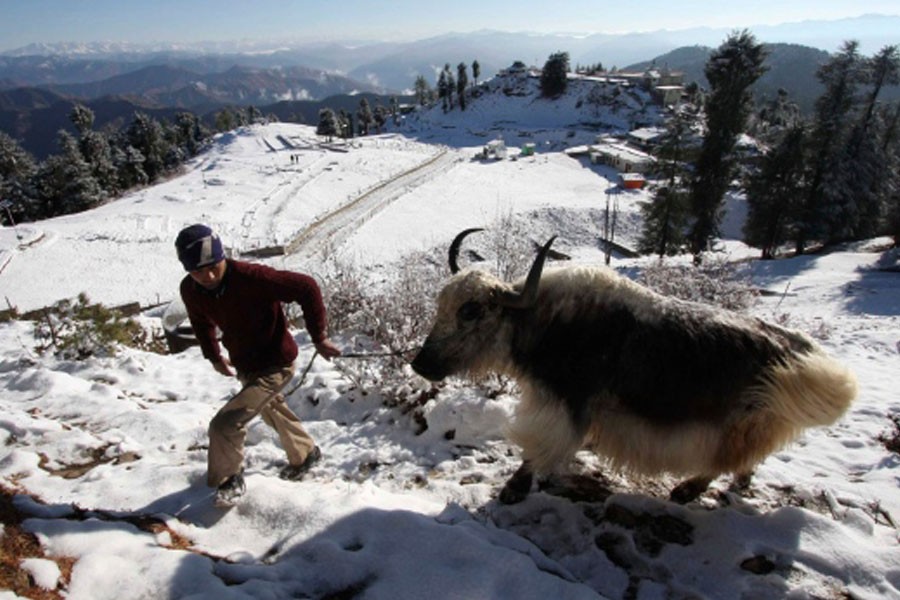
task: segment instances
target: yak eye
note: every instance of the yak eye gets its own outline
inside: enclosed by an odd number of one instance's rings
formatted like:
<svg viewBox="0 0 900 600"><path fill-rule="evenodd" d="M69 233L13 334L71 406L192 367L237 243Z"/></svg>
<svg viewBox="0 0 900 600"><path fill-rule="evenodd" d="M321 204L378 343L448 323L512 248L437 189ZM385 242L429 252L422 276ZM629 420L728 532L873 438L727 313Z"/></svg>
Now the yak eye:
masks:
<svg viewBox="0 0 900 600"><path fill-rule="evenodd" d="M481 318L484 313L484 308L479 302L470 301L463 304L458 310L457 314L460 319L464 321L473 321Z"/></svg>

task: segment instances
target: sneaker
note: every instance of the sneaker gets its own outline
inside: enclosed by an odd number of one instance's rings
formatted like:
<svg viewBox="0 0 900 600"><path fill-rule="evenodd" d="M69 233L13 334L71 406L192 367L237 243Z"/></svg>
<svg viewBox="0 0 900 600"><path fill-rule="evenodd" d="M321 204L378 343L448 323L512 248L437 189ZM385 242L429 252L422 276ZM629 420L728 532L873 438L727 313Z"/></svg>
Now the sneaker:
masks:
<svg viewBox="0 0 900 600"><path fill-rule="evenodd" d="M246 485L241 471L229 478L217 488L215 499L215 505L221 508L232 507L242 497L246 490Z"/></svg>
<svg viewBox="0 0 900 600"><path fill-rule="evenodd" d="M280 471L279 475L282 479L296 481L301 480L314 464L320 460L322 455L318 446L314 446L312 450L301 465L289 465L285 467Z"/></svg>

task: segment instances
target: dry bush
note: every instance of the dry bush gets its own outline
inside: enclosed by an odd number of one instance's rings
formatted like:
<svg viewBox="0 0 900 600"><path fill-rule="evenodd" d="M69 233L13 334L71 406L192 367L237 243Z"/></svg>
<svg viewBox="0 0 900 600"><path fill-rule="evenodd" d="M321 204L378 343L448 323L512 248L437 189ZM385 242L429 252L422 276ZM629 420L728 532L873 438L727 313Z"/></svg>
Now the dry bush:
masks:
<svg viewBox="0 0 900 600"><path fill-rule="evenodd" d="M434 300L444 278L448 275L444 259L436 251L408 254L393 280L372 283L368 274L354 263L333 262L330 271L322 277L323 296L328 308L330 327L334 335L344 342L347 354L376 355L364 357L350 357L340 361L341 369L364 391L376 389L399 401L410 395L418 395L419 391L408 365L428 332L434 312Z"/></svg>
<svg viewBox="0 0 900 600"><path fill-rule="evenodd" d="M400 407L404 413L411 412L423 432L427 425L418 416L418 409L434 396L436 390L430 383L414 375L409 365L430 330L436 309L435 298L450 274L447 263L447 248L436 248L429 251L413 253L403 257L395 275L388 280L373 282L370 273L353 263L331 260L329 270L321 276L323 295L329 313L329 329L343 344L346 357L335 362L363 393L376 392L384 396L386 404ZM533 261L535 249L508 213L486 232L471 235L459 260L461 267L475 262L507 280L511 280L525 273ZM507 383L494 377L478 383L489 396L509 387ZM346 354L363 354L368 356L355 358Z"/></svg>
<svg viewBox="0 0 900 600"><path fill-rule="evenodd" d="M661 260L642 270L638 278L639 282L664 295L717 306L736 311L745 311L754 304L757 294L752 286L749 275L741 271L738 266L723 259L705 261L701 266L671 265Z"/></svg>
<svg viewBox="0 0 900 600"><path fill-rule="evenodd" d="M881 434L877 438L884 446L888 450L895 453L900 454L900 415L892 414L889 417L893 425L893 431L889 431Z"/></svg>

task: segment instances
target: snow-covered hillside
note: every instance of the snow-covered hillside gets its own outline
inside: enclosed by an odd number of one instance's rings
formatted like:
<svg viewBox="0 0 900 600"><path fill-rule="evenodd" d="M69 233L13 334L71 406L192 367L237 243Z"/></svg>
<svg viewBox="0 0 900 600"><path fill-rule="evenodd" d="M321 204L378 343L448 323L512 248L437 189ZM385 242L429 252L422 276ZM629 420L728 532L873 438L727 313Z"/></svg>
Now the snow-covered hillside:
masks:
<svg viewBox="0 0 900 600"><path fill-rule="evenodd" d="M418 134L423 138L471 146L499 137L514 147L532 141L541 151L557 151L579 144L593 143L597 135L603 133L624 133L634 128L659 124L662 118L661 109L652 102L649 93L638 87L619 81L570 75L566 93L556 98L548 99L541 96L539 76L524 69L500 74L478 85L473 91L464 111L457 105L445 112L440 105L428 111L413 114L401 131Z"/></svg>
<svg viewBox="0 0 900 600"><path fill-rule="evenodd" d="M833 427L814 430L761 464L748 495L737 495L721 479L698 501L682 507L666 500L670 479L636 479L608 471L596 457L581 452L570 476L557 476L518 506L499 505L494 496L518 464L517 449L503 440L517 397L511 388L489 397L457 380L422 398L421 421L347 377L348 359L314 360L307 378L287 399L323 449L325 459L299 484L276 478L284 457L273 432L257 421L249 429L246 457L248 493L240 505L226 512L214 508L205 481L207 424L217 409L237 388L237 382L217 375L195 348L173 356L124 349L115 357L72 362L36 353L31 322L0 323L0 482L24 521L21 527L38 535L44 555L19 564L37 582L75 599L132 598L637 598L900 598L900 459L878 440L900 409L894 386L900 339L897 275L876 270L886 247L878 240L828 254L750 265L754 286L771 291L752 311L810 332L860 378L860 396L848 414ZM390 276L405 253L445 245L463 227L489 226L511 213L536 242L558 233L558 247L579 262L599 264L604 258L597 244L608 187L617 182L616 172L560 152L596 135L562 114L528 120L538 101L503 95L495 106L473 103L470 120L454 113L421 115L393 133L356 140L348 147L324 148L308 127L284 124L259 125L219 137L182 175L92 211L0 231L0 296L23 311L82 293L109 305L137 301L145 305L171 300L182 275L172 242L181 226L203 220L219 230L232 253L299 271L323 272L331 259L354 260L372 274ZM499 162L475 159L481 144L499 134L512 146L526 140L537 142L537 155ZM632 243L639 229L637 206L647 192L622 192L619 240ZM313 358L306 334L298 330L300 372ZM293 253L265 258L250 255L288 245ZM735 257L750 252L734 240L726 240ZM162 307L141 315L148 323L160 319ZM74 562L69 576L59 574L65 557ZM612 267L632 267L637 263L616 258Z"/></svg>

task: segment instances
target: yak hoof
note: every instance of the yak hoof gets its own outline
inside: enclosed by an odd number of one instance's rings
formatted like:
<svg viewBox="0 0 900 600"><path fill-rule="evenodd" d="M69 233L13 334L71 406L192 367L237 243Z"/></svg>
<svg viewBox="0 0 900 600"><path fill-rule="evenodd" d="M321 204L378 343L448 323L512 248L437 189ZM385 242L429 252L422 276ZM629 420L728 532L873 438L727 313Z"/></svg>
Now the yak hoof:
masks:
<svg viewBox="0 0 900 600"><path fill-rule="evenodd" d="M680 504L685 504L694 500L705 492L712 480L710 477L695 477L682 482L673 489L670 494L670 500Z"/></svg>
<svg viewBox="0 0 900 600"><path fill-rule="evenodd" d="M521 490L507 484L501 491L499 495L499 501L503 504L510 505L520 503L528 496L530 489Z"/></svg>
<svg viewBox="0 0 900 600"><path fill-rule="evenodd" d="M523 464L507 482L499 495L499 501L504 504L515 504L523 501L528 495L531 489L533 481L533 474L530 468Z"/></svg>
<svg viewBox="0 0 900 600"><path fill-rule="evenodd" d="M740 492L746 492L750 488L752 481L753 472L742 473L736 474L733 480L732 487L736 490Z"/></svg>

